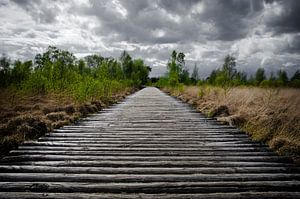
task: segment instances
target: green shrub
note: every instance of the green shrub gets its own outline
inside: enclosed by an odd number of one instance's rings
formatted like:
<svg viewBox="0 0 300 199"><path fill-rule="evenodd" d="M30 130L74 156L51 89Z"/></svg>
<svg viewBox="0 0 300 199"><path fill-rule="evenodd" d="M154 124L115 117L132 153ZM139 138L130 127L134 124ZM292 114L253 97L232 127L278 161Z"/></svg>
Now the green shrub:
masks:
<svg viewBox="0 0 300 199"><path fill-rule="evenodd" d="M264 87L272 87L273 86L273 82L270 80L264 80L260 82L259 86Z"/></svg>
<svg viewBox="0 0 300 199"><path fill-rule="evenodd" d="M30 75L30 77L26 80L22 82L22 84L21 91L26 92L28 92L32 94L46 94L48 90L49 86L48 81L46 77L44 77L42 73L38 71Z"/></svg>

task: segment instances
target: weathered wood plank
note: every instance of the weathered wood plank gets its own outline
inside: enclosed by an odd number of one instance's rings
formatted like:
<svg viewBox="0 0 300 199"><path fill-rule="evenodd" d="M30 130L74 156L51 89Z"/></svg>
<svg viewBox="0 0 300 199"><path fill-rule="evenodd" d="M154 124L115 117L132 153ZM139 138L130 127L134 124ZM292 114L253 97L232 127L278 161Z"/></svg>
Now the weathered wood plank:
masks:
<svg viewBox="0 0 300 199"><path fill-rule="evenodd" d="M265 181L239 182L233 182L227 181L229 182L166 182L144 183L103 183L57 182L0 182L0 192L16 191L21 192L60 192L73 193L71 192L84 193L147 193L154 194L161 193L179 193L183 194L198 193L216 193L220 192L225 193L235 192L237 193L253 191L267 192L276 190L278 192L282 191L287 192L298 192L300 187L299 182L290 181L274 182Z"/></svg>
<svg viewBox="0 0 300 199"><path fill-rule="evenodd" d="M17 181L34 182L84 182L88 183L107 182L121 183L130 182L134 183L141 182L141 183L148 182L212 182L235 181L276 181L300 180L300 174L278 173L269 173L251 174L247 173L221 174L195 174L191 175L179 174L118 174L85 174L63 173L1 173L1 180L4 181L19 182Z"/></svg>
<svg viewBox="0 0 300 199"><path fill-rule="evenodd" d="M104 174L216 174L220 173L224 174L235 173L294 173L300 171L300 167L226 167L222 168L214 167L196 167L192 168L180 167L175 168L163 167L152 168L150 167L126 167L122 168L104 167L67 167L45 166L40 166L20 165L22 166L14 165L0 165L0 172L5 173L25 173L23 172L32 173L73 173Z"/></svg>
<svg viewBox="0 0 300 199"><path fill-rule="evenodd" d="M114 148L117 147L124 147L139 148L137 147L144 148L155 148L153 147L162 148L192 148L215 147L259 147L263 145L256 143L237 143L233 141L223 142L225 141L215 142L199 142L195 144L191 143L171 143L173 142L165 143L119 143L115 144L111 143L103 143L87 141L85 143L84 141L70 142L46 141L40 142L42 141L38 142L27 142L23 144L26 146L58 146L62 147L77 146L81 146L83 145L89 147L97 147L101 148L101 147L105 148L110 147Z"/></svg>
<svg viewBox="0 0 300 199"><path fill-rule="evenodd" d="M50 199L48 198L63 199L69 198L78 199L87 199L85 198L94 199L151 199L155 198L166 199L217 199L215 198L222 199L230 199L234 198L245 199L279 199L277 198L286 199L294 199L300 197L300 192L257 192L249 191L251 192L231 193L225 193L193 194L140 194L142 193L134 194L119 194L97 193L90 193L92 194L84 193L44 193L22 192L0 192L0 198L7 199L22 199L26 198L30 199L45 198Z"/></svg>
<svg viewBox="0 0 300 199"><path fill-rule="evenodd" d="M117 156L119 155L111 156L101 156L101 154L93 155L48 155L49 154L42 155L31 154L27 155L23 155L13 156L4 157L0 162L8 162L31 161L53 161L66 160L64 161L72 160L91 161L95 160L104 161L147 161L151 162L158 161L230 161L239 162L237 161L246 162L291 162L288 158L283 157L273 156L253 156L249 157L241 156L219 156L215 155L209 156L155 156L146 156L148 157L140 156Z"/></svg>
<svg viewBox="0 0 300 199"><path fill-rule="evenodd" d="M195 151L197 152L187 151L173 152L171 151L167 152L151 151L153 152L141 151L131 152L123 151L125 152L115 151L90 151L84 150L86 151L76 150L58 150L54 149L50 150L43 149L37 150L22 150L18 149L20 150L14 150L10 152L10 155L18 155L35 154L40 155L38 154L59 155L92 155L113 156L164 156L214 156L212 155L221 156L247 156L245 157L254 156L272 156L277 155L273 152L247 152L229 151L231 152L225 151L201 151L203 152Z"/></svg>
<svg viewBox="0 0 300 199"><path fill-rule="evenodd" d="M76 160L64 160L62 161L23 161L13 162L14 165L23 165L46 166L62 166L85 167L109 167L107 166L114 167L188 167L229 167L247 167L251 166L264 167L283 167L281 166L292 167L296 165L292 164L272 162L247 162L235 161L237 162L229 161L174 161L176 160L168 161L151 161L153 162L147 161L114 161L84 160L80 161ZM0 165L7 165L12 164L9 162L0 162Z"/></svg>

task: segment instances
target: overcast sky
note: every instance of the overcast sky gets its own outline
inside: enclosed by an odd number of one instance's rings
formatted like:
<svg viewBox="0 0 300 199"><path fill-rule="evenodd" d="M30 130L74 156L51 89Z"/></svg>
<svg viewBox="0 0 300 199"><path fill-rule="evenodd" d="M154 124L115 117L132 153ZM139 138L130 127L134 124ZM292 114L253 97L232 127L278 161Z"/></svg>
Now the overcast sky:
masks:
<svg viewBox="0 0 300 199"><path fill-rule="evenodd" d="M186 56L187 67L191 70L196 63L203 78L213 70L221 66L224 58L228 53L237 58L237 66L239 70L252 73L259 67L264 67L267 72L275 71L281 68L285 69L290 75L300 68L300 0L267 1L259 0L141 0L66 0L62 1L24 0L0 0L0 54L4 53L13 59L32 59L35 54L43 52L49 44L73 52L78 58L89 54L96 53L106 56L112 56L118 58L122 51L126 50L135 58L143 58L152 68L151 76L158 76L165 73L167 61L173 49L184 52Z"/></svg>

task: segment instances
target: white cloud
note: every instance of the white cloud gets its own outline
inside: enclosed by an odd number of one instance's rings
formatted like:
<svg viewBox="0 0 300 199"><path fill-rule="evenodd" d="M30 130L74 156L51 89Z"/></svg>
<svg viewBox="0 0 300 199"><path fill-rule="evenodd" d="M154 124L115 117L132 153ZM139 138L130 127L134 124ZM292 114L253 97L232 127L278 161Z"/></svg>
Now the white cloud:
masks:
<svg viewBox="0 0 300 199"><path fill-rule="evenodd" d="M194 6L193 7L191 13L194 14L199 14L203 13L205 8L203 7L205 6L203 2L199 2Z"/></svg>
<svg viewBox="0 0 300 199"><path fill-rule="evenodd" d="M126 18L128 13L127 14L127 10L122 6L118 0L112 0L112 1L111 3L115 6L111 7L113 8L124 18Z"/></svg>
<svg viewBox="0 0 300 199"><path fill-rule="evenodd" d="M151 31L153 36L155 37L159 37L157 38L165 36L166 32L164 30L160 29L156 29L152 31Z"/></svg>

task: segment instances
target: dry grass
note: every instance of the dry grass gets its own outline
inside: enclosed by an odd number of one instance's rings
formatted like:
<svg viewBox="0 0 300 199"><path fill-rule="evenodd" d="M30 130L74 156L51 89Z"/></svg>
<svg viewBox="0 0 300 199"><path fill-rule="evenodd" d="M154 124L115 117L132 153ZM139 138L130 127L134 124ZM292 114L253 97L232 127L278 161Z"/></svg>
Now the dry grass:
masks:
<svg viewBox="0 0 300 199"><path fill-rule="evenodd" d="M241 87L225 89L207 86L197 87L189 86L191 87L185 87L182 92L175 91L171 93L184 101L194 105L202 112L211 117L214 117L223 122L238 126L250 134L254 140L262 141L266 143L280 154L293 157L298 163L300 159L300 89L284 88L268 88L246 87Z"/></svg>
<svg viewBox="0 0 300 199"><path fill-rule="evenodd" d="M52 93L45 95L36 95L32 96L17 94L11 91L5 90L0 91L1 92L0 99L0 155L4 154L11 149L26 140L35 139L55 128L57 128L75 121L81 117L96 112L109 105L123 99L127 95L128 95L134 91L131 87L121 92L112 94L111 98L103 100L95 100L89 103L78 104L72 98L59 94Z"/></svg>

